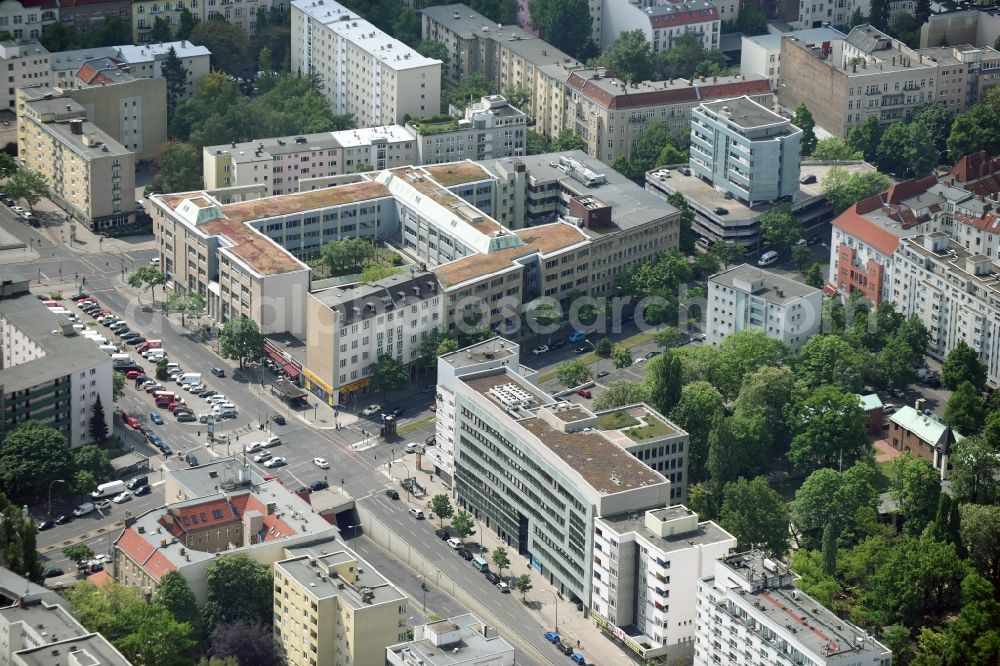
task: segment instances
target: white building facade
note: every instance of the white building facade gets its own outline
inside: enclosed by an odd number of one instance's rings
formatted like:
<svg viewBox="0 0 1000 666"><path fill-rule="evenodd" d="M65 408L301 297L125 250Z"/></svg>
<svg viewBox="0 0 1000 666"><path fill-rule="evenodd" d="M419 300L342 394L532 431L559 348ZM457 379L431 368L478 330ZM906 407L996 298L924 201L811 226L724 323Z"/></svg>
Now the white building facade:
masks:
<svg viewBox="0 0 1000 666"><path fill-rule="evenodd" d="M380 30L356 13L331 0L294 0L291 4L291 71L304 76L318 73L324 82L323 90L337 114L353 114L359 127L370 127L403 122L405 117L418 117L438 113L440 109L441 62L424 56Z"/></svg>
<svg viewBox="0 0 1000 666"><path fill-rule="evenodd" d="M0 89L0 109L14 109L16 97L15 89L19 87L42 85L50 85L52 76L49 51L37 41L23 43L9 41L0 43L0 74L8 79Z"/></svg>
<svg viewBox="0 0 1000 666"><path fill-rule="evenodd" d="M444 124L423 124L419 120L409 123L408 128L416 134L419 164L434 164L468 159L481 160L525 155L527 116L519 110L510 105L503 95L489 95L467 107L463 119Z"/></svg>
<svg viewBox="0 0 1000 666"><path fill-rule="evenodd" d="M744 264L708 277L708 305L706 311L708 343L720 345L726 337L742 330L760 330L769 338L782 341L795 353L813 335L820 331L823 295L822 291L781 275Z"/></svg>

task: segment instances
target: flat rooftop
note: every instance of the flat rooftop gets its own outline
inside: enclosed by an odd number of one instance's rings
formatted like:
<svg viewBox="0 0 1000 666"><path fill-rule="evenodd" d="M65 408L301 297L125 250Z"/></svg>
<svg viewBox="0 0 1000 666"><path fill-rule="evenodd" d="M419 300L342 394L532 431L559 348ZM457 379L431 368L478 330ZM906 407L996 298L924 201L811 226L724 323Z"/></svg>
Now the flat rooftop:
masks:
<svg viewBox="0 0 1000 666"><path fill-rule="evenodd" d="M372 180L345 185L289 194L273 196L225 205L220 208L225 216L241 222L247 222L350 203L390 197L392 193L383 185Z"/></svg>
<svg viewBox="0 0 1000 666"><path fill-rule="evenodd" d="M536 36L515 25L502 26L498 27L496 23L475 11L465 4L456 3L423 8L420 12L432 20L443 25L463 39L482 38L490 38L500 41L508 41L512 39L535 40Z"/></svg>
<svg viewBox="0 0 1000 666"><path fill-rule="evenodd" d="M519 345L501 337L495 337L457 351L443 355L438 359L445 359L448 364L455 368L462 368L492 360L500 360L518 355L519 351Z"/></svg>
<svg viewBox="0 0 1000 666"><path fill-rule="evenodd" d="M336 597L340 602L356 610L367 606L400 602L406 599L387 579L344 547L332 543L322 549L326 554L320 553L318 548L290 548L293 558L282 560L275 563L275 568L280 568L318 600ZM353 567L354 580L341 576L320 576L342 566Z"/></svg>
<svg viewBox="0 0 1000 666"><path fill-rule="evenodd" d="M237 143L206 146L203 150L209 154L231 155L236 162L248 162L268 160L274 156L303 153L311 151L368 146L377 141L385 141L389 143L397 143L416 140L408 129L397 125L384 126L329 132L272 137Z"/></svg>
<svg viewBox="0 0 1000 666"><path fill-rule="evenodd" d="M606 495L667 483L663 476L638 460L631 454L597 430L567 433L555 430L532 410L554 402L552 398L505 368L502 370L462 379L470 388L478 392L502 409L506 409L489 391L494 387L512 384L532 396L533 403L527 412L531 414L526 418L511 417L519 425L527 430L598 493Z"/></svg>
<svg viewBox="0 0 1000 666"><path fill-rule="evenodd" d="M845 34L831 27L821 27L781 33L770 33L765 35L749 36L742 36L743 41L753 43L764 48L776 50L780 49L782 38L792 38L809 45L846 38Z"/></svg>
<svg viewBox="0 0 1000 666"><path fill-rule="evenodd" d="M698 523L696 529L663 537L649 530L645 524L645 511L639 511L600 517L599 519L611 527L620 534L633 533L640 535L664 553L669 553L690 548L707 546L731 539L734 537L711 520ZM683 517L691 510L681 506L670 506L654 512L665 520Z"/></svg>
<svg viewBox="0 0 1000 666"><path fill-rule="evenodd" d="M418 168L425 172L438 183L446 188L464 184L492 179L492 175L486 166L466 159L465 161L423 166Z"/></svg>
<svg viewBox="0 0 1000 666"><path fill-rule="evenodd" d="M231 243L226 248L220 242L220 249L233 255L261 275L272 275L302 270L309 270L308 266L300 261L278 244L241 221L225 218L216 218L199 225L199 229L206 234L223 237Z"/></svg>
<svg viewBox="0 0 1000 666"><path fill-rule="evenodd" d="M36 647L17 651L17 663L27 666L50 666L63 663L76 664L83 666L113 666L117 665L130 666L131 664L102 634L89 634L84 636L68 638Z"/></svg>
<svg viewBox="0 0 1000 666"><path fill-rule="evenodd" d="M821 293L820 290L788 277L784 275L765 270L750 264L742 264L728 270L717 273L709 277L709 281L731 288L743 289L743 285L737 286L736 281L752 284L763 279L761 287L750 293L769 302L780 305L796 300Z"/></svg>
<svg viewBox="0 0 1000 666"><path fill-rule="evenodd" d="M359 49L379 60L392 69L401 70L440 64L440 61L426 57L405 44L382 31L355 12L331 0L294 0L291 4L314 20L323 24L329 29L352 43Z"/></svg>
<svg viewBox="0 0 1000 666"><path fill-rule="evenodd" d="M453 618L415 627L415 634L420 637L408 642L386 647L396 655L405 655L408 664L423 664L427 666L453 666L484 663L492 663L491 658L514 653L514 647L505 639L497 634L496 630L486 625L471 613ZM457 641L446 643L436 640L436 636L460 631L460 637Z"/></svg>
<svg viewBox="0 0 1000 666"><path fill-rule="evenodd" d="M567 249L586 240L586 236L576 227L567 223L557 222L513 231L524 243L520 246L497 250L488 254L468 256L434 268L433 272L445 288L456 286L470 280L477 279L508 269L516 269L515 260L538 252L544 257L556 252Z"/></svg>
<svg viewBox="0 0 1000 666"><path fill-rule="evenodd" d="M727 119L730 124L746 129L750 129L765 126L787 124L791 127L788 120L746 97L736 97L731 99L718 100L709 102L703 102L701 106L722 118Z"/></svg>
<svg viewBox="0 0 1000 666"><path fill-rule="evenodd" d="M0 298L0 317L39 347L43 353L38 358L8 367L0 368L0 388L7 394L32 388L46 382L70 375L76 371L94 368L110 363L110 357L90 340L77 334L66 317L49 311L34 294ZM64 326L69 331L70 335L63 335Z"/></svg>
<svg viewBox="0 0 1000 666"><path fill-rule="evenodd" d="M65 146L87 159L102 157L120 157L133 154L111 136L89 121L84 120L82 124L82 133L78 134L72 133L70 122L61 120L42 124L43 129L54 136ZM91 144L85 143L85 138Z"/></svg>
<svg viewBox="0 0 1000 666"><path fill-rule="evenodd" d="M432 272L411 272L404 269L395 274L368 284L360 283L328 288L312 294L321 303L339 312L340 317L338 322L340 326L379 316L391 311L401 311L406 305L441 295L437 280Z"/></svg>

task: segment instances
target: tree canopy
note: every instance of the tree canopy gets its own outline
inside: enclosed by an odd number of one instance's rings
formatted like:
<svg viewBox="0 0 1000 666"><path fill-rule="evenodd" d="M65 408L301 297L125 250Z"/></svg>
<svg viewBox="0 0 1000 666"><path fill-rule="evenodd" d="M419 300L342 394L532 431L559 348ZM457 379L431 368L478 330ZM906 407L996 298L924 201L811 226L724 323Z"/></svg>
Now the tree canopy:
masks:
<svg viewBox="0 0 1000 666"><path fill-rule="evenodd" d="M538 31L541 38L556 48L579 60L584 61L597 49L591 40L592 20L587 0L529 0L528 6L531 18L531 25Z"/></svg>
<svg viewBox="0 0 1000 666"><path fill-rule="evenodd" d="M263 352L263 345L264 339L256 323L251 319L243 315L226 321L219 336L220 352L225 358L238 359L241 368L245 361L258 359Z"/></svg>

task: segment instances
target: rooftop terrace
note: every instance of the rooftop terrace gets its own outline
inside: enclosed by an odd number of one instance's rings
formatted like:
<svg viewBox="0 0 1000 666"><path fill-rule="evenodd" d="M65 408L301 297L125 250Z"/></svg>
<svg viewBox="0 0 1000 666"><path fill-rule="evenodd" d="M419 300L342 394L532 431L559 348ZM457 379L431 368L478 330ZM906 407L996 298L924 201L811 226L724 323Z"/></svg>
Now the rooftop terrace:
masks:
<svg viewBox="0 0 1000 666"><path fill-rule="evenodd" d="M374 181L364 181L340 186L282 195L273 196L221 206L223 213L230 218L244 223L262 219L356 202L391 197L390 193L386 187Z"/></svg>

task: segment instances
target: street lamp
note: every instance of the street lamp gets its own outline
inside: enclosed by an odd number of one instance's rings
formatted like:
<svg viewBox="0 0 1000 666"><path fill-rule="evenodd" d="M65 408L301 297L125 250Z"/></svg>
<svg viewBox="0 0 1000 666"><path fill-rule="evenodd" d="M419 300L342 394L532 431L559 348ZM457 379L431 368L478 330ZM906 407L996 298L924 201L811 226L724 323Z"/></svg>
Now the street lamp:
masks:
<svg viewBox="0 0 1000 666"><path fill-rule="evenodd" d="M406 471L407 476L406 478L408 481L410 478L410 473L408 467L404 461L400 460L391 460L387 465L391 468L391 464L399 464L403 466ZM403 485L407 488L408 500L411 495L411 490L410 481Z"/></svg>
<svg viewBox="0 0 1000 666"><path fill-rule="evenodd" d="M418 576L421 582L422 594L422 612L426 613L426 596L427 586L425 578L423 575Z"/></svg>
<svg viewBox="0 0 1000 666"><path fill-rule="evenodd" d="M352 540L352 536L356 537L356 531L355 533L356 528L362 527L361 523L356 525L351 525L347 527L350 531L351 536L348 537L348 545L350 545L350 541Z"/></svg>
<svg viewBox="0 0 1000 666"><path fill-rule="evenodd" d="M66 481L61 479L55 479L50 482L48 490L48 503L47 516L51 518L52 487L56 483L66 483Z"/></svg>
<svg viewBox="0 0 1000 666"><path fill-rule="evenodd" d="M555 616L555 625L554 629L557 634L558 632L558 598L555 592L551 590L544 589L541 591L547 592L553 595L554 602Z"/></svg>

